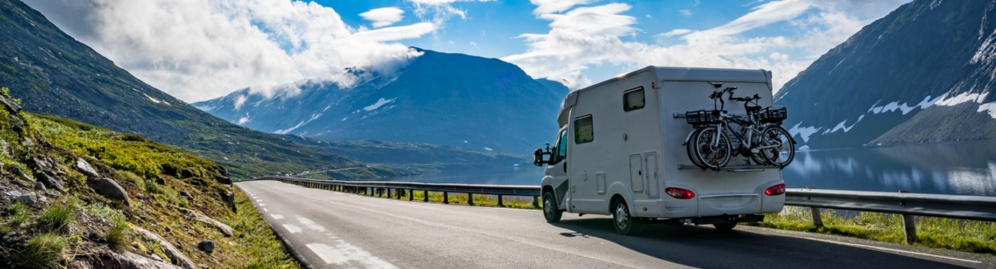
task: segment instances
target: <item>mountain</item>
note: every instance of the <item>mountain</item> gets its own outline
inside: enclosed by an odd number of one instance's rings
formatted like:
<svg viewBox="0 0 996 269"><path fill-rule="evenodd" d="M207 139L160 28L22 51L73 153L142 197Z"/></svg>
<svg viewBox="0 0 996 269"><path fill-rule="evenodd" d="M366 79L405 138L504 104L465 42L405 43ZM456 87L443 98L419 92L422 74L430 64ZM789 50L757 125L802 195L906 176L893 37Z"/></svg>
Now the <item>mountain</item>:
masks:
<svg viewBox="0 0 996 269"><path fill-rule="evenodd" d="M355 166L359 164L339 156L290 142L288 137L258 132L229 123L197 109L139 80L90 48L61 31L41 14L18 0L0 2L0 84L11 89L11 94L23 99L25 111L56 115L111 129L116 131L141 134L151 140L176 146L217 162L227 167L232 176L241 178L274 173Z"/></svg>
<svg viewBox="0 0 996 269"><path fill-rule="evenodd" d="M784 86L775 97L776 103L787 107L790 115L784 124L801 144L815 148L842 147L875 144L892 144L991 139L996 138L996 95L989 95L996 86L996 1L922 1L918 0L902 6L888 15L868 25L845 42L832 49Z"/></svg>
<svg viewBox="0 0 996 269"><path fill-rule="evenodd" d="M334 83L308 81L281 87L271 97L246 88L217 99L195 103L195 106L231 122L257 130L282 134L292 134L325 140L378 140L411 143L426 143L457 147L486 152L493 151L526 155L554 137L558 127L554 120L561 101L569 90L557 82L533 79L515 65L494 59L411 48L417 56L394 74L381 74L352 70L362 81L347 88Z"/></svg>

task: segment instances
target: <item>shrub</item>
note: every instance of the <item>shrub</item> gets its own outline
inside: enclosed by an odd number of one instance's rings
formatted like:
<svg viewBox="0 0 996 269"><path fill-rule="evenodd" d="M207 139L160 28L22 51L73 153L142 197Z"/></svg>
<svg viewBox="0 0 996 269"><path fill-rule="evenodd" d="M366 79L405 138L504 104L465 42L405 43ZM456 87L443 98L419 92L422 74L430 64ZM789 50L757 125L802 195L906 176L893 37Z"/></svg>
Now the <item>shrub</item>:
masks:
<svg viewBox="0 0 996 269"><path fill-rule="evenodd" d="M65 259L67 243L66 240L58 235L50 233L44 233L36 236L28 240L24 249L15 256L15 264L28 268L61 268Z"/></svg>
<svg viewBox="0 0 996 269"><path fill-rule="evenodd" d="M23 203L17 202L8 207L8 212L10 215L10 227L18 227L26 222L29 215L29 210Z"/></svg>
<svg viewBox="0 0 996 269"><path fill-rule="evenodd" d="M108 233L105 237L109 247L116 250L119 250L125 247L128 243L127 234L130 229L127 223L124 219L117 219Z"/></svg>

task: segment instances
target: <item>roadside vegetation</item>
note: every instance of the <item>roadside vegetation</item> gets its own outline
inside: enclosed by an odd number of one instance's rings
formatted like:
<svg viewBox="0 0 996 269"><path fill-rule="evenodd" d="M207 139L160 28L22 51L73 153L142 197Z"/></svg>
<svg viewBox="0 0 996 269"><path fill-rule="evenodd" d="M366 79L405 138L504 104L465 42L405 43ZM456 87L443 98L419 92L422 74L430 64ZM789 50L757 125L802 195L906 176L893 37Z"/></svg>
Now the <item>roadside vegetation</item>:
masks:
<svg viewBox="0 0 996 269"><path fill-rule="evenodd" d="M749 225L787 230L839 235L878 241L905 244L905 239L902 216L898 214L867 212L840 211L829 209L822 209L820 215L824 224L821 228L814 225L810 208L791 207L787 206L781 213L767 214L764 221ZM996 255L996 222L965 220L917 216L915 218L918 241L914 245Z"/></svg>
<svg viewBox="0 0 996 269"><path fill-rule="evenodd" d="M299 264L283 251L280 241L243 194L231 186L226 170L218 164L174 148L151 142L138 135L117 133L105 129L51 116L29 114L18 110L4 87L0 99L0 267L24 268L105 267L133 268L140 265L163 263L192 268L300 268Z"/></svg>

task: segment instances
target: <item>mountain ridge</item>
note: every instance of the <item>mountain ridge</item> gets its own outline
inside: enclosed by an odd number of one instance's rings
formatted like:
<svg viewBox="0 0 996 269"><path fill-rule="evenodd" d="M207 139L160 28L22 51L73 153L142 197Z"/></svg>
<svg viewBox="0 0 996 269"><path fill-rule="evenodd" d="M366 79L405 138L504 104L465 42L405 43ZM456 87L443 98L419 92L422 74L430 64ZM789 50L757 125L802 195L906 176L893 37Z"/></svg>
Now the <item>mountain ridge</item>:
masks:
<svg viewBox="0 0 996 269"><path fill-rule="evenodd" d="M330 141L347 140L378 140L411 143L425 143L467 148L472 150L486 152L494 151L526 155L551 137L557 128L554 118L562 98L569 90L561 84L541 79L533 79L515 65L496 59L460 54L439 52L411 47L422 55L414 58L394 75L368 74L369 79L345 89L336 84L311 81L284 86L284 90L269 97L246 88L216 99L194 103L195 106L226 120L260 131L293 134Z"/></svg>
<svg viewBox="0 0 996 269"><path fill-rule="evenodd" d="M989 139L996 138L996 95L988 95L996 86L996 18L988 15L996 13L996 3L980 1L922 1L918 0L902 6L886 16L868 25L844 42L826 53L789 82L775 96L775 102L789 108L789 117L784 124L803 146L821 148Z"/></svg>

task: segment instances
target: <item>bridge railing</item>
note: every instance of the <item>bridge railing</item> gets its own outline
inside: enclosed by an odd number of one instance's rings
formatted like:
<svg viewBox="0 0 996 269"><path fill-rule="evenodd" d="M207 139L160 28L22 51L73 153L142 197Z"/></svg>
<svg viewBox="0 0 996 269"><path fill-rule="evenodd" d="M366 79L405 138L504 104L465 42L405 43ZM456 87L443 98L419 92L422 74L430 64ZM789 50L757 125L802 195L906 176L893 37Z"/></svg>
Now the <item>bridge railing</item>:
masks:
<svg viewBox="0 0 996 269"><path fill-rule="evenodd" d="M904 229L907 241L911 243L917 240L914 216L925 216L984 221L996 221L996 197L907 193L804 189L792 189L786 191L785 205L807 207L812 211L813 221L816 226L823 226L819 209L832 209L901 214L904 220ZM252 180L277 180L307 187L359 193L366 195L385 195L400 199L404 192L422 191L424 201L428 201L428 192L443 192L443 203L448 203L449 193L460 193L468 195L468 203L473 205L474 195L498 195L498 206L503 206L503 196L533 196L533 206L539 208L540 187L533 185L497 185L374 181L357 181L317 180L275 176L257 178ZM413 199L414 195L409 195L409 200Z"/></svg>

